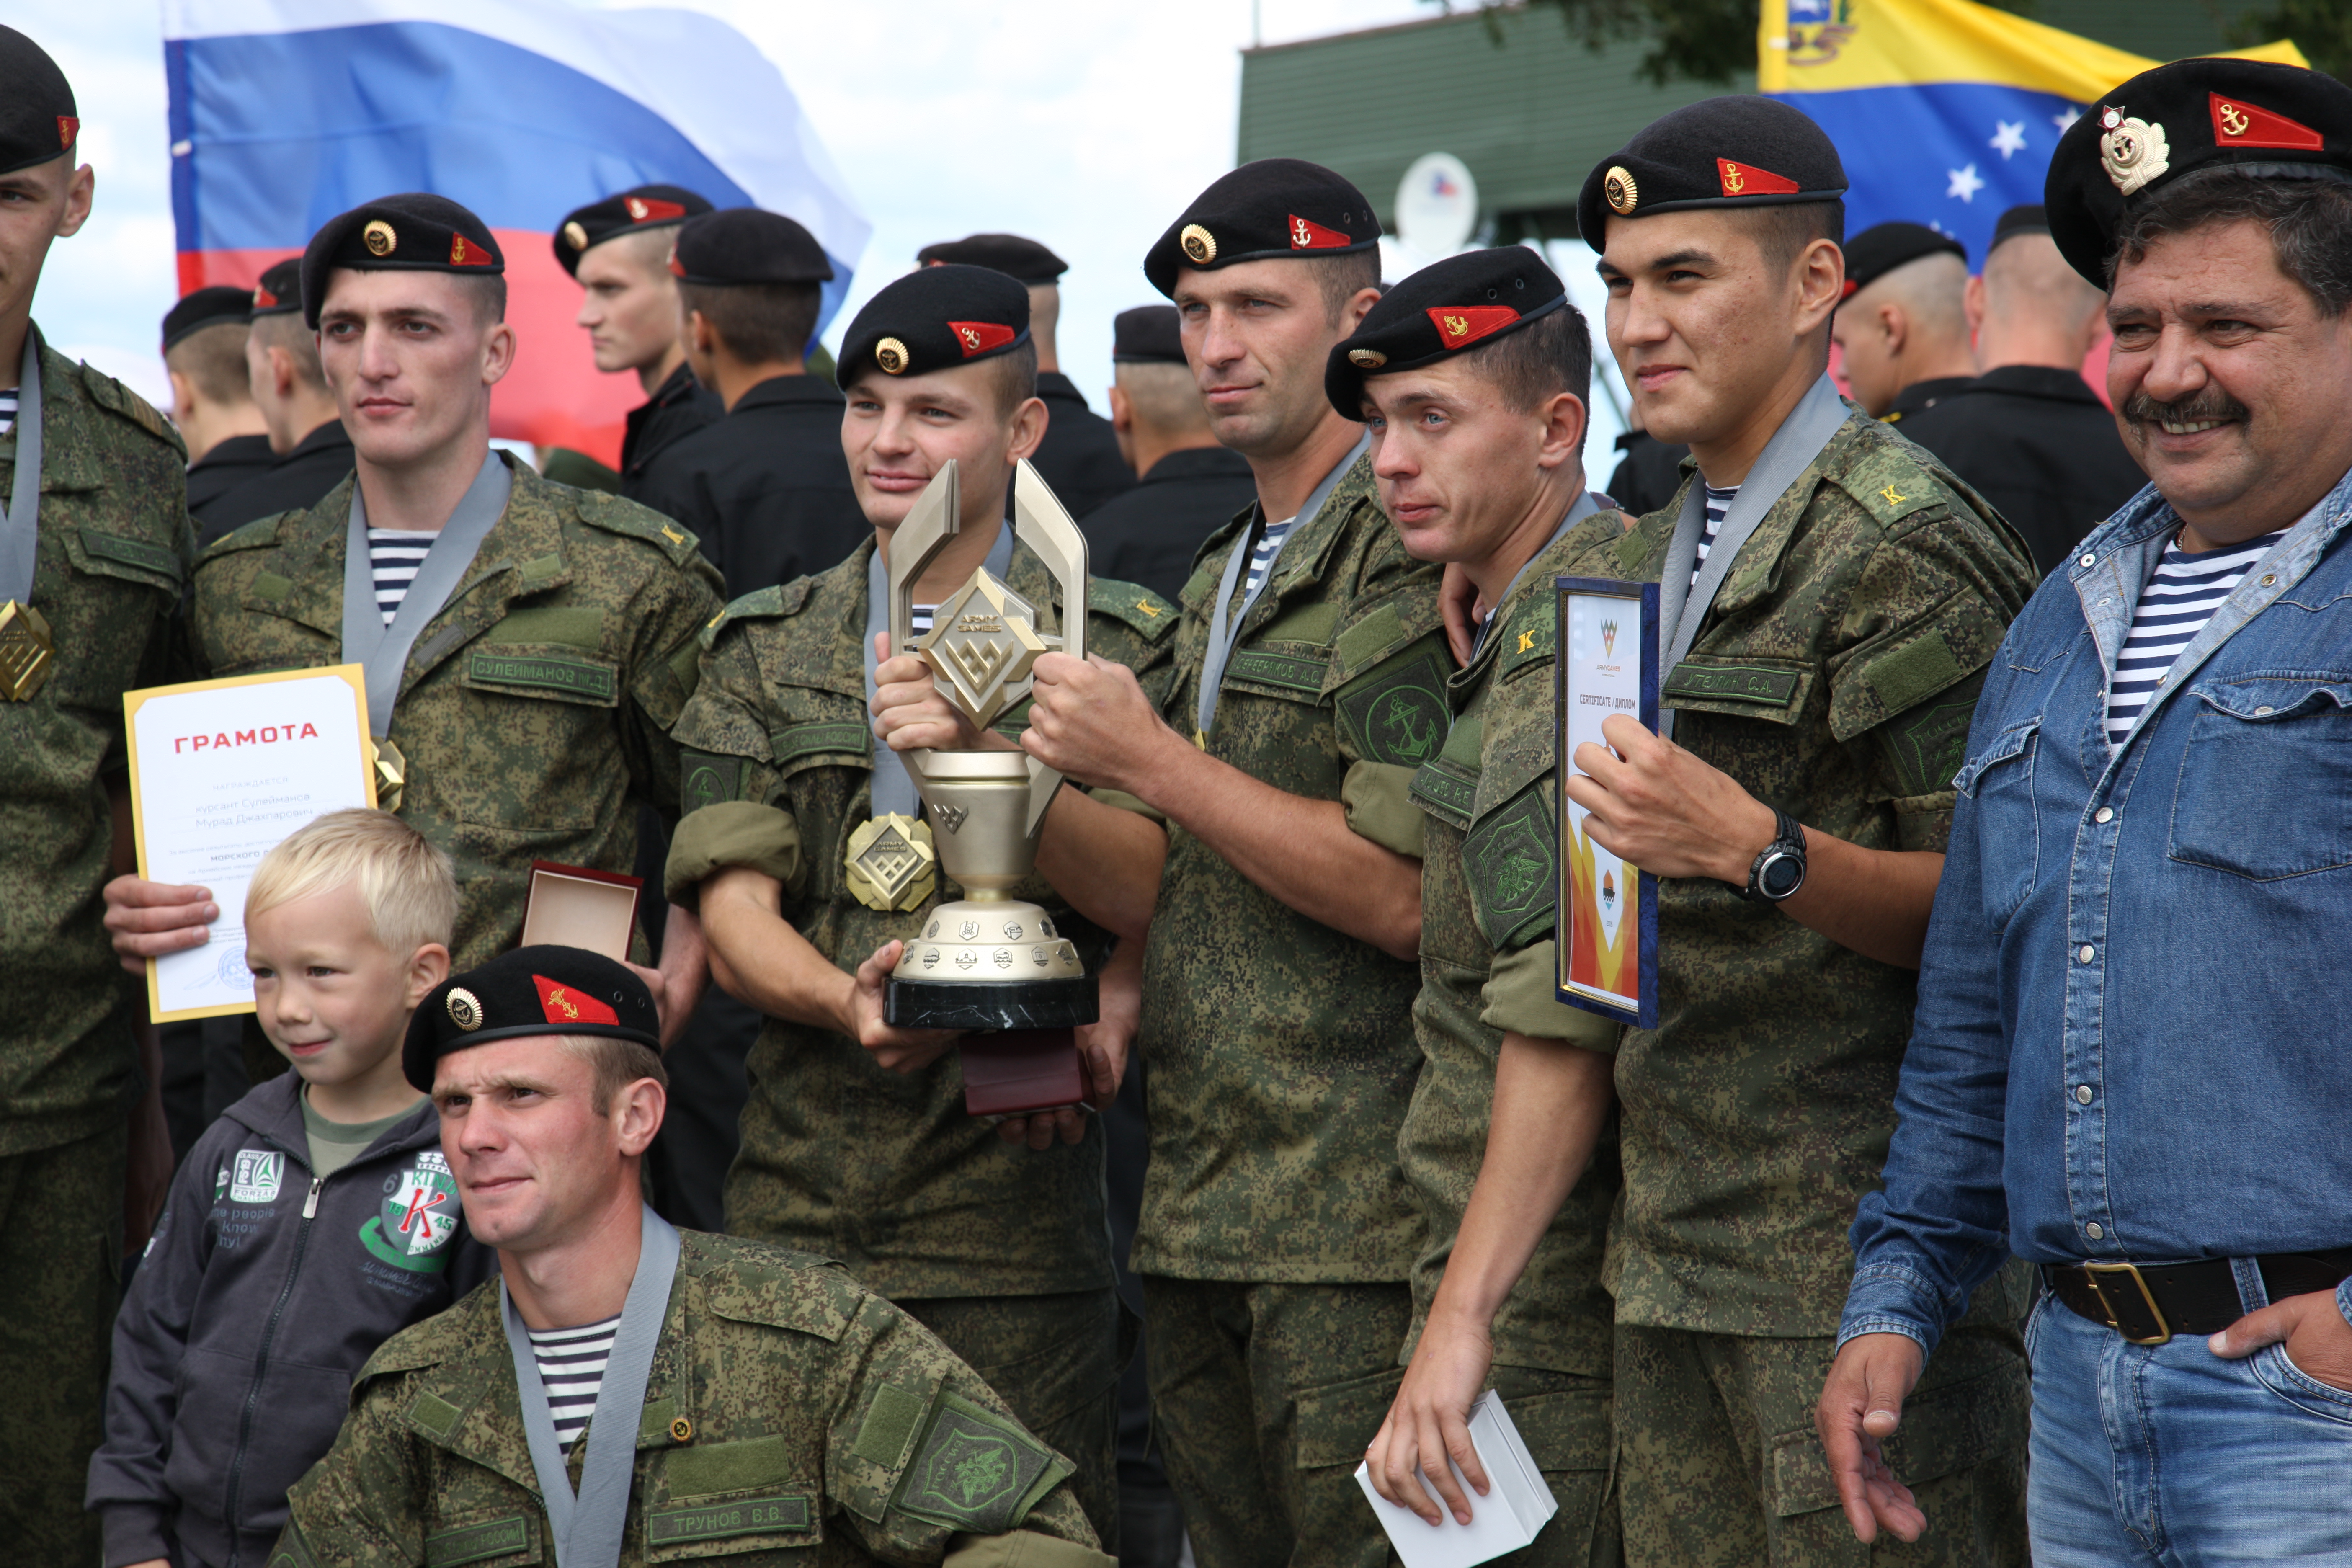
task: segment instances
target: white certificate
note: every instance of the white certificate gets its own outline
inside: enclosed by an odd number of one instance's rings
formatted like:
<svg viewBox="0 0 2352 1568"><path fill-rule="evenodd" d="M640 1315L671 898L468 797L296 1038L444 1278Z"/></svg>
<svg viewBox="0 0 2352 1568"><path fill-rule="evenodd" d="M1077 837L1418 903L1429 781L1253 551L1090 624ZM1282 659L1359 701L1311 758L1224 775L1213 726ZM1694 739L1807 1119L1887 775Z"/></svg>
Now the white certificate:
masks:
<svg viewBox="0 0 2352 1568"><path fill-rule="evenodd" d="M152 882L205 886L221 909L204 946L148 962L149 1016L158 1023L253 1010L252 978L245 964L244 904L247 885L262 857L291 833L326 812L375 805L362 666L347 665L135 690L124 695L139 874Z"/></svg>

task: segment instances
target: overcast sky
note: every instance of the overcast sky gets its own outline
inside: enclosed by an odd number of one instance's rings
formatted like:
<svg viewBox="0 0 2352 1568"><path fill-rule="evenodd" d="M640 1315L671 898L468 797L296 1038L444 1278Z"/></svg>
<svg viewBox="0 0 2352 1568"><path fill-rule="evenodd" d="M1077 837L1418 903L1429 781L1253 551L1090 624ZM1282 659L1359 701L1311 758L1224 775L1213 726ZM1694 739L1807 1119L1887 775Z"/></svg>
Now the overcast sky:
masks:
<svg viewBox="0 0 2352 1568"><path fill-rule="evenodd" d="M1233 166L1242 50L1252 41L1254 16L1268 44L1428 16L1436 7L1412 0L1197 0L1179 5L1119 0L1043 0L990 7L961 0L874 0L819 5L802 0L693 0L688 6L729 19L776 63L798 93L875 228L837 332L863 299L907 268L920 244L985 229L1025 233L1067 258L1060 340L1064 367L1102 412L1113 314L1157 298L1139 269L1142 250L1200 188ZM53 344L123 378L160 405L169 401L157 347L160 319L176 295L160 15L155 0L41 0L31 15L11 17L54 54L74 86L83 122L82 154L98 171L96 212L82 235L52 251L35 311ZM1581 296L1590 293L1590 257L1558 256ZM1603 407L1595 442L1615 434ZM1605 445L1592 458L1605 479Z"/></svg>

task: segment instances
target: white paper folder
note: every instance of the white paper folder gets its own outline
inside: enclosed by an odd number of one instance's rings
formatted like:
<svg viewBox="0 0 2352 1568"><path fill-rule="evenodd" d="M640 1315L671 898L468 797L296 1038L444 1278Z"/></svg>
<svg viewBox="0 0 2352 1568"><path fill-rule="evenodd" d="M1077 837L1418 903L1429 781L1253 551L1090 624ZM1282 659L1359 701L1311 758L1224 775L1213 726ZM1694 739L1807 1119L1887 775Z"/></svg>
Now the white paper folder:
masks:
<svg viewBox="0 0 2352 1568"><path fill-rule="evenodd" d="M1441 1506L1442 1522L1433 1527L1407 1509L1386 1501L1371 1486L1366 1465L1358 1466L1355 1477L1406 1568L1470 1568L1529 1545L1559 1506L1497 1394L1489 1390L1473 1403L1467 1423L1472 1443L1490 1482L1490 1491L1482 1499L1453 1467L1474 1517L1468 1526L1457 1522L1423 1476L1420 1483Z"/></svg>

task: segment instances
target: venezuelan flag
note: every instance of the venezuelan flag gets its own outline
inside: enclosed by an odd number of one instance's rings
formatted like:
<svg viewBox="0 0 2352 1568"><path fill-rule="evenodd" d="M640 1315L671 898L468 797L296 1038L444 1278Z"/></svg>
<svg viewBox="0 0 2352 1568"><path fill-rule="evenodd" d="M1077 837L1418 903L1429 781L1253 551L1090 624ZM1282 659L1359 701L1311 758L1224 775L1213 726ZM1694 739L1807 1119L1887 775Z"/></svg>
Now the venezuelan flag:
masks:
<svg viewBox="0 0 2352 1568"><path fill-rule="evenodd" d="M1763 0L1759 41L1759 89L1811 115L1835 141L1849 175L1848 233L1896 218L1927 224L1961 240L1979 268L1997 217L2010 205L2041 203L2048 163L2060 134L2110 88L2160 63L1967 0ZM2308 64L2290 41L2238 52L2242 58Z"/></svg>

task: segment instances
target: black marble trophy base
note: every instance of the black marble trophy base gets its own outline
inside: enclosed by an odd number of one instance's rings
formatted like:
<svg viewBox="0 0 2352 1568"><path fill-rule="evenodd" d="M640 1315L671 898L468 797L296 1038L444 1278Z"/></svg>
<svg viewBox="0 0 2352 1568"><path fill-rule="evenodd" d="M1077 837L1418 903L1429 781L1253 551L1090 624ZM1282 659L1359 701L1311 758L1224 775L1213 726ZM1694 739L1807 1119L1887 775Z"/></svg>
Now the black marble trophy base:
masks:
<svg viewBox="0 0 2352 1568"><path fill-rule="evenodd" d="M1096 1022L1099 1016L1097 977L1090 974L1074 978L988 984L963 984L890 979L886 985L886 1022L897 1027L983 1031L1069 1028Z"/></svg>

